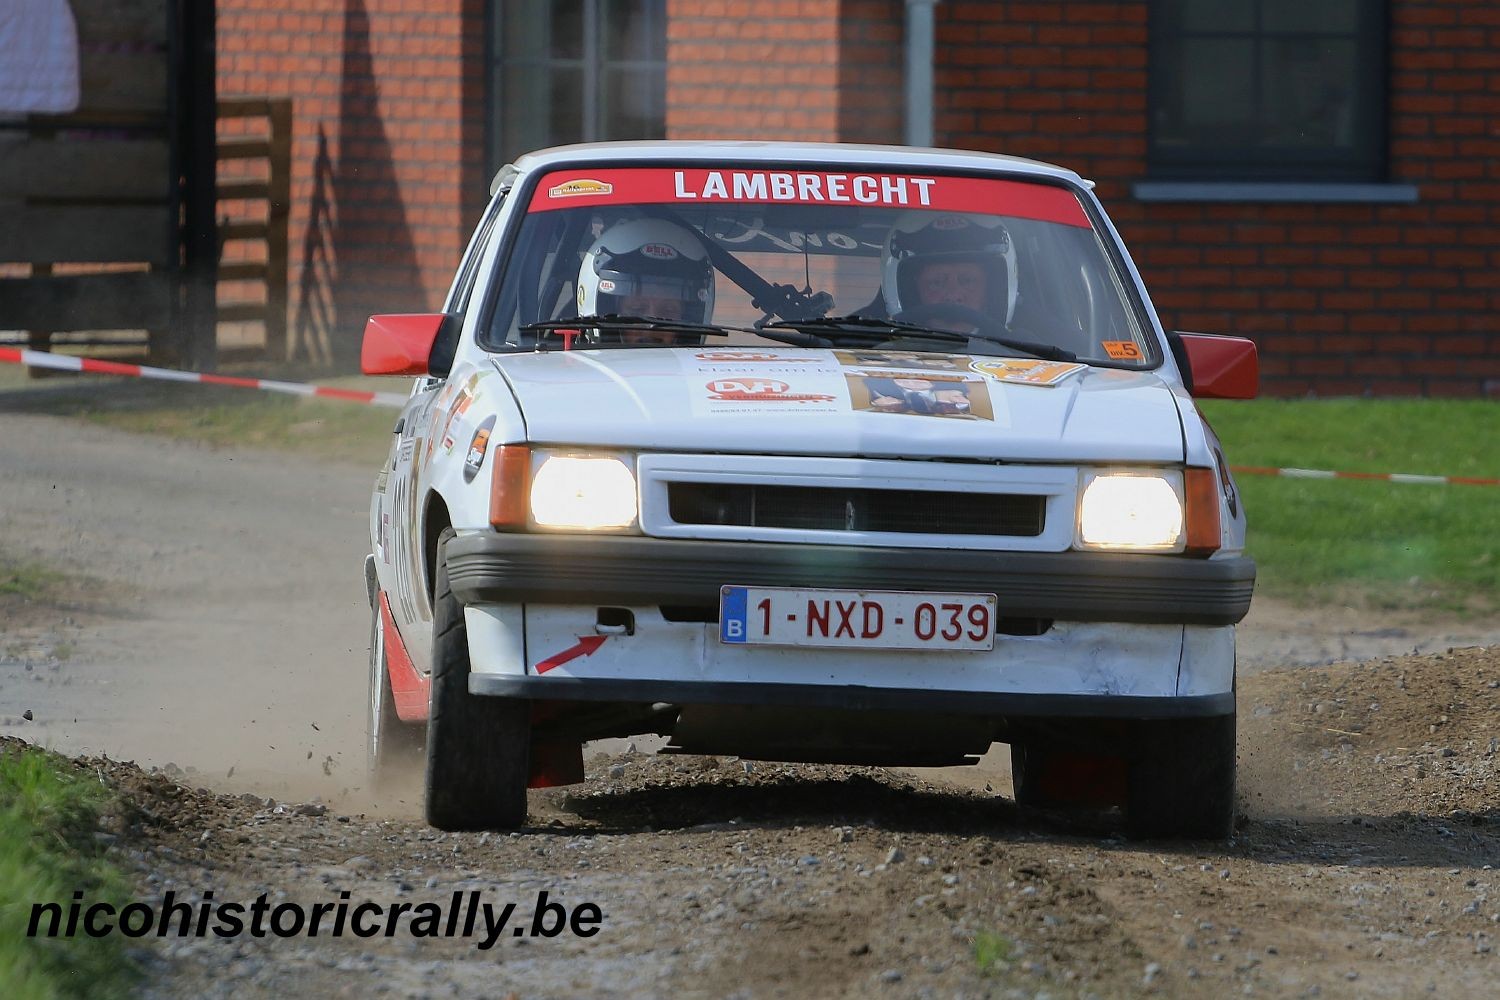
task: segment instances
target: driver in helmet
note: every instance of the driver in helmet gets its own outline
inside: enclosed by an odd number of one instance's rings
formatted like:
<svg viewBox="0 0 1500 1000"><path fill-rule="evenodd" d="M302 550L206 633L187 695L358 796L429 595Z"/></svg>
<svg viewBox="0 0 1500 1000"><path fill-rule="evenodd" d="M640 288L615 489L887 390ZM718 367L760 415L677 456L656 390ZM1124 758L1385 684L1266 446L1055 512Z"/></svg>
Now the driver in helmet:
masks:
<svg viewBox="0 0 1500 1000"><path fill-rule="evenodd" d="M962 332L973 328L982 316L1010 325L1016 310L1018 285L1015 248L1005 227L995 218L970 214L914 212L901 217L888 233L883 249L882 300L889 317Z"/></svg>
<svg viewBox="0 0 1500 1000"><path fill-rule="evenodd" d="M714 272L701 238L689 230L672 222L655 219L638 219L617 223L599 236L583 257L577 282L578 316L622 315L692 323L706 323L712 315L714 296ZM618 331L621 344L683 344L682 336L669 331L641 328Z"/></svg>

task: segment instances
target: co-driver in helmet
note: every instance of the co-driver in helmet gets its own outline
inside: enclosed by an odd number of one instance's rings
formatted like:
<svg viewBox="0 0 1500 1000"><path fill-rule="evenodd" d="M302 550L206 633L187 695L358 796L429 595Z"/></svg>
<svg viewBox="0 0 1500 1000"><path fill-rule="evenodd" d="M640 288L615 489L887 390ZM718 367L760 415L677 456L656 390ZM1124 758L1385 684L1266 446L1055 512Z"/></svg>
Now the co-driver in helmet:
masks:
<svg viewBox="0 0 1500 1000"><path fill-rule="evenodd" d="M1008 326L1014 319L1018 297L1017 255L1008 232L998 219L970 214L914 212L902 216L888 233L882 252L882 300L889 317L941 328L970 329L986 318Z"/></svg>
<svg viewBox="0 0 1500 1000"><path fill-rule="evenodd" d="M704 246L698 235L674 223L656 219L639 219L617 223L599 236L584 256L577 281L578 314L582 317L610 315L631 316L694 323L709 322L714 307L714 274ZM620 331L620 342L628 344L681 343L680 336L668 331L639 328Z"/></svg>

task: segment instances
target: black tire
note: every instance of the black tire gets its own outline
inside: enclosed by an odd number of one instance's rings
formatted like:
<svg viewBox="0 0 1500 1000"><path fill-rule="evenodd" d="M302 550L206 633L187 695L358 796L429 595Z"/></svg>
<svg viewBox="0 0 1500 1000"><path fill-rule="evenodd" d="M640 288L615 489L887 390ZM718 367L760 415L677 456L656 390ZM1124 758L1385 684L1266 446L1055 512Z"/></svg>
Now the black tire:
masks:
<svg viewBox="0 0 1500 1000"><path fill-rule="evenodd" d="M1127 834L1139 838L1162 838L1223 839L1233 831L1236 764L1236 715L1232 714L1206 718L1140 723L1128 767Z"/></svg>
<svg viewBox="0 0 1500 1000"><path fill-rule="evenodd" d="M470 661L463 607L451 591L446 564L446 546L455 535L451 528L443 531L437 546L433 603L433 651L426 767L426 819L434 827L447 831L519 828L525 821L527 809L526 793L529 770L530 701L471 695L468 689Z"/></svg>
<svg viewBox="0 0 1500 1000"><path fill-rule="evenodd" d="M1046 765L1047 752L1033 743L1013 742L1010 746L1014 801L1021 806L1043 808L1055 804L1051 797L1043 793L1041 777Z"/></svg>
<svg viewBox="0 0 1500 1000"><path fill-rule="evenodd" d="M372 626L370 646L369 691L367 710L367 769L372 787L378 791L389 789L407 777L415 777L423 755L424 726L403 722L396 713L392 697L378 594L372 613Z"/></svg>

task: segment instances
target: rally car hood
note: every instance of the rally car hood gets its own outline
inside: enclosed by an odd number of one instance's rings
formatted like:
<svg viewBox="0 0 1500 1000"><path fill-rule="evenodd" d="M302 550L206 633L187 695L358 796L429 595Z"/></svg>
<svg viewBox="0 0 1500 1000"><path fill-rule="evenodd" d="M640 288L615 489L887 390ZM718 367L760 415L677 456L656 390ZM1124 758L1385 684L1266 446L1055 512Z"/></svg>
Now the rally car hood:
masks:
<svg viewBox="0 0 1500 1000"><path fill-rule="evenodd" d="M967 355L905 355L805 349L711 348L582 350L578 351L496 356L494 362L516 395L531 443L667 451L1065 462L1088 461L1171 463L1184 460L1183 434L1170 389L1155 373Z"/></svg>

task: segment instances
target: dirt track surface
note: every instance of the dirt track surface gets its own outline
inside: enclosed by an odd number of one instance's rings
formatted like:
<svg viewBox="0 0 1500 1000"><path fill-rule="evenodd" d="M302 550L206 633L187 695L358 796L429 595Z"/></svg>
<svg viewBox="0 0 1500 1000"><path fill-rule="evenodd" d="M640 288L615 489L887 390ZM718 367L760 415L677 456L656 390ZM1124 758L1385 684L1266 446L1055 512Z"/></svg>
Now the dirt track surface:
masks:
<svg viewBox="0 0 1500 1000"><path fill-rule="evenodd" d="M108 754L80 761L123 788L136 809L113 825L122 858L141 872L140 899L213 890L218 900L272 896L299 901L443 902L460 890L527 912L539 890L569 907L593 901L605 915L596 937L505 937L488 953L463 938L175 940L149 950L148 996L254 995L779 996L1492 996L1500 916L1500 692L1500 636L1477 627L1259 605L1241 631L1241 824L1230 843L1142 844L1119 839L1110 823L1015 807L1001 747L978 768L907 773L617 752L593 756L586 785L533 794L530 826L515 835L438 835L415 819L419 787L378 804L362 790L362 716L368 619L359 571L372 469L165 442L43 417L8 415L0 450L0 538L9 552L94 577L64 608L0 604L0 732L74 754ZM1004 953L981 970L975 940Z"/></svg>

